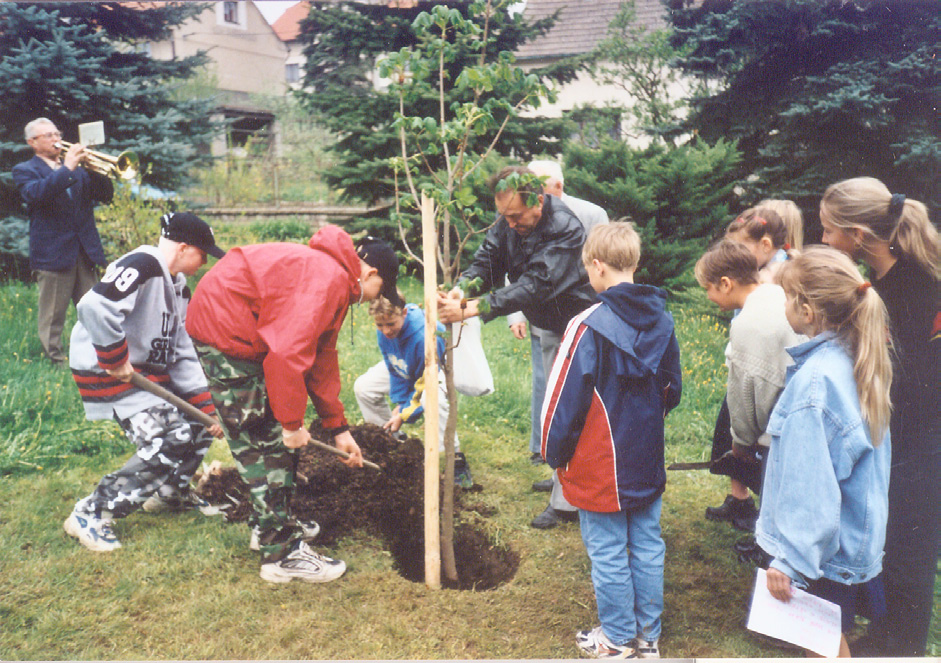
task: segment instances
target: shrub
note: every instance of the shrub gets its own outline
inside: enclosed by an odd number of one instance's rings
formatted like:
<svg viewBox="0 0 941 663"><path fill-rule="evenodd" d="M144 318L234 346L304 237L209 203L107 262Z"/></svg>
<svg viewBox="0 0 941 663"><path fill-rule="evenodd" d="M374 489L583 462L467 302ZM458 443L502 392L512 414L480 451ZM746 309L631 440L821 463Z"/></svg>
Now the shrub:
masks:
<svg viewBox="0 0 941 663"><path fill-rule="evenodd" d="M607 210L612 220L627 216L635 222L643 241L643 252L637 281L670 288L685 287L695 283L688 278L688 268L701 254L708 242L727 222L733 202L734 170L740 158L735 144L720 140L711 146L698 139L675 148L655 144L640 151L614 139L604 139L597 149L570 142L565 151L566 192L598 203Z"/></svg>
<svg viewBox="0 0 941 663"><path fill-rule="evenodd" d="M306 243L312 235L311 225L307 222L295 219L259 222L251 224L250 230L258 242L297 242Z"/></svg>
<svg viewBox="0 0 941 663"><path fill-rule="evenodd" d="M116 182L113 200L110 204L98 206L95 212L98 227L107 259L112 260L142 245L155 245L159 236L159 221L161 216L173 210L176 205L175 201L168 199L149 199L138 195L131 184L126 182Z"/></svg>

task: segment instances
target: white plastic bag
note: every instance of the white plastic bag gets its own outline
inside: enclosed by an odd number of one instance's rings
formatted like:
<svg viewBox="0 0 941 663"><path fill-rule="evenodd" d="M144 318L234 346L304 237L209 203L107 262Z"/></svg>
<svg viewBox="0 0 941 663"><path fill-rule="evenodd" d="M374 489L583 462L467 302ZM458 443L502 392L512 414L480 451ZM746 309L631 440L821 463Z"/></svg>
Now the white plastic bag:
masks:
<svg viewBox="0 0 941 663"><path fill-rule="evenodd" d="M480 396L489 394L494 392L494 384L492 374L481 343L481 320L477 317L472 317L465 320L461 330L461 323L452 323L452 342L459 340L458 344L453 351L454 375L455 386L459 393L470 396Z"/></svg>

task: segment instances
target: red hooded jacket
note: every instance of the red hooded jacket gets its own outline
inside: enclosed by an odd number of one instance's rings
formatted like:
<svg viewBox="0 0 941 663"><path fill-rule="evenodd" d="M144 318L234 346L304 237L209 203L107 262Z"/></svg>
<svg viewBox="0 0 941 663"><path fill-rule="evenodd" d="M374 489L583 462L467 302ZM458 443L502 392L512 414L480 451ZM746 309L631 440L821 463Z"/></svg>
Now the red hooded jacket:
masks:
<svg viewBox="0 0 941 663"><path fill-rule="evenodd" d="M233 248L204 275L197 286L188 310L186 328L192 338L233 357L262 362L270 406L276 419L288 430L295 430L302 425L309 395L326 429L347 426L343 405L339 399L340 379L336 342L350 303L360 296L360 262L351 237L337 226L328 226L315 233L306 246L289 243L269 243Z"/></svg>

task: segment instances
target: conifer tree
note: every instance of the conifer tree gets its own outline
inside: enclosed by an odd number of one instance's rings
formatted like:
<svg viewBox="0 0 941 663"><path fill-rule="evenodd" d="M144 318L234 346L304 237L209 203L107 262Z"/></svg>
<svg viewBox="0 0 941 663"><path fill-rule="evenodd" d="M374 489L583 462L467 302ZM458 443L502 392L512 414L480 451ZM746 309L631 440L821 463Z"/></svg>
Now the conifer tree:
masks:
<svg viewBox="0 0 941 663"><path fill-rule="evenodd" d="M78 141L78 124L103 120L108 143L96 149L112 155L129 148L140 156L147 183L171 189L183 183L193 165L206 158L198 153L198 146L208 143L214 125L209 121L212 99L182 99L174 91L206 62L205 55L162 61L151 58L137 45L169 37L171 28L206 9L206 3L50 3L36 3L0 3L0 77L4 89L0 105L0 218L20 211L20 204L13 190L10 174L13 165L32 156L22 134L26 122L44 116L56 123L66 141Z"/></svg>
<svg viewBox="0 0 941 663"><path fill-rule="evenodd" d="M302 39L306 44L306 88L299 94L304 103L338 138L331 150L337 162L324 173L325 181L346 198L373 202L392 199L395 194L395 178L389 159L402 155L398 132L392 127L399 101L378 76L379 66L388 55L420 43L412 24L418 15L439 6L459 11L463 17L482 26L485 19L491 37L486 46L486 62L498 62L502 51L510 52L550 28L556 16L530 24L502 9L486 19L471 12L471 2L419 2L412 8L391 10L385 5L368 5L364 3L314 4L308 18L302 22ZM561 120L531 116L514 118L504 129L496 151L524 162L534 155L559 153L566 124ZM474 67L480 54L466 44L453 43L454 55L446 65L447 108L473 101L469 87L455 88L455 83L463 70ZM576 64L567 62L536 72L546 80L564 82L574 78ZM411 111L414 115L437 117L439 100L432 89L424 100L414 99ZM498 127L484 127L471 139L483 146L492 142ZM481 104L519 101L512 99L501 100L492 90L481 97ZM442 169L442 154L429 154L431 170ZM396 240L396 224L385 221L385 237ZM373 219L369 225L373 232L384 222ZM421 71L405 75L422 76Z"/></svg>
<svg viewBox="0 0 941 663"><path fill-rule="evenodd" d="M941 156L938 109L941 104L941 62L936 55L941 16L937 0L777 0L769 2L735 2L731 0L708 0L694 7L686 0L669 1L677 45L689 50L680 63L686 72L708 78L714 92L695 100L687 126L709 140L719 136L738 140L743 153L742 175L750 176L745 202L771 196L795 199L805 211L805 221L815 219L820 196L830 182L865 174L883 180L890 188L925 201L936 215L941 199L937 174Z"/></svg>
<svg viewBox="0 0 941 663"><path fill-rule="evenodd" d="M642 257L637 274L638 282L675 289L694 284L689 269L705 248L709 241L723 231L738 203L733 192L735 172L741 157L733 142L720 139L712 146L699 139L677 146L654 144L644 149L633 148L620 141L605 139L597 148L571 143L565 150L566 190L598 203L608 211L611 219L627 217L634 221L643 241Z"/></svg>

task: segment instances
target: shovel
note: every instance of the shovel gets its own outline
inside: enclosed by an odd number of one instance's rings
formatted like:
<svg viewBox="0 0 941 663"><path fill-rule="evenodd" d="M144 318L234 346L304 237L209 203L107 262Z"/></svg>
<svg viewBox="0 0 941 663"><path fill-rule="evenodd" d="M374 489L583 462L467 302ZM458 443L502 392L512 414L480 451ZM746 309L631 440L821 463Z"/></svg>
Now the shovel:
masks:
<svg viewBox="0 0 941 663"><path fill-rule="evenodd" d="M734 456L733 452L730 450L715 460L694 462L679 462L670 464L666 470L697 470L710 469L717 465L731 461Z"/></svg>
<svg viewBox="0 0 941 663"><path fill-rule="evenodd" d="M673 463L667 466L666 470L695 470L710 469L713 465L715 461L702 461L700 462L679 462Z"/></svg>
<svg viewBox="0 0 941 663"><path fill-rule="evenodd" d="M171 392L152 382L140 374L135 372L131 375L130 383L134 386L153 394L178 408L192 418L206 426L210 427L216 424L216 420ZM323 450L346 459L350 457L348 453L315 439L311 438L309 443ZM364 459L363 464L368 467L381 471L381 466Z"/></svg>

